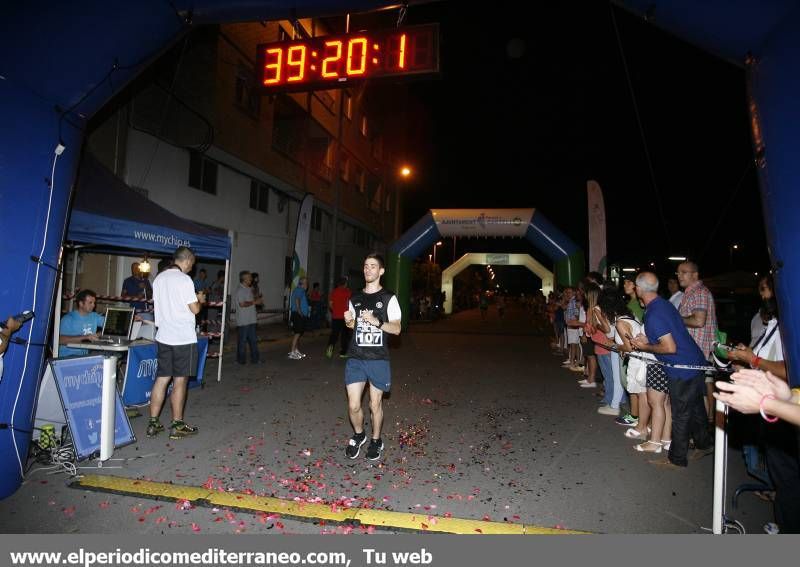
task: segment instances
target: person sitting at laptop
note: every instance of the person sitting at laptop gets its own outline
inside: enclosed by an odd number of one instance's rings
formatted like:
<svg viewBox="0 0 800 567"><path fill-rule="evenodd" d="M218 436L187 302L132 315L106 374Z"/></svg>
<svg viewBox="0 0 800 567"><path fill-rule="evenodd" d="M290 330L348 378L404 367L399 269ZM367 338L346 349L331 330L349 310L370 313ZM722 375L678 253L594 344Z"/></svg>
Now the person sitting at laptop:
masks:
<svg viewBox="0 0 800 567"><path fill-rule="evenodd" d="M97 294L91 290L87 289L79 292L75 297L77 308L62 317L60 325L59 350L58 357L69 357L87 355L89 350L70 348L65 344L80 342L84 340L97 340L99 337L97 329L102 327L104 323L104 317L94 311L96 303Z"/></svg>

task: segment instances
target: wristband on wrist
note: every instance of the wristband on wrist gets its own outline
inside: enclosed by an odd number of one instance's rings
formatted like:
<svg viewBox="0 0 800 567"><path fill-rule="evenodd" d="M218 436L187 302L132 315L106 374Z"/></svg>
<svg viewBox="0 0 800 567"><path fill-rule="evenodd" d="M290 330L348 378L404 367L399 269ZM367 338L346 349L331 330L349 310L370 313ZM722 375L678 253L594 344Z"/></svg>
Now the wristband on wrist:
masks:
<svg viewBox="0 0 800 567"><path fill-rule="evenodd" d="M772 423L777 422L779 418L775 416L770 416L765 412L764 408L764 404L765 400L769 399L774 400L776 399L774 395L770 394L766 394L760 399L759 410L760 414L764 420L768 422L768 423Z"/></svg>
<svg viewBox="0 0 800 567"><path fill-rule="evenodd" d="M758 356L754 355L750 362L750 366L754 369L758 369L760 365L760 363L762 359Z"/></svg>
<svg viewBox="0 0 800 567"><path fill-rule="evenodd" d="M797 396L795 403L800 406L800 388L793 388L791 391L792 397ZM791 402L791 397L790 400Z"/></svg>

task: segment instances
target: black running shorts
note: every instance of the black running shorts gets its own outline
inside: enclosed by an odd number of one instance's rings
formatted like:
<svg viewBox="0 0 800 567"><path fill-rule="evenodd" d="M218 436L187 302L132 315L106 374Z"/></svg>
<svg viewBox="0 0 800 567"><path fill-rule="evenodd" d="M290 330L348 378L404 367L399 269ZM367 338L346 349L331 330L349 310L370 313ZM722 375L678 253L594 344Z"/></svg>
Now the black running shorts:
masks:
<svg viewBox="0 0 800 567"><path fill-rule="evenodd" d="M197 344L193 343L184 345L172 345L156 342L158 354L158 362L157 377L187 377L196 376L198 365L198 351Z"/></svg>

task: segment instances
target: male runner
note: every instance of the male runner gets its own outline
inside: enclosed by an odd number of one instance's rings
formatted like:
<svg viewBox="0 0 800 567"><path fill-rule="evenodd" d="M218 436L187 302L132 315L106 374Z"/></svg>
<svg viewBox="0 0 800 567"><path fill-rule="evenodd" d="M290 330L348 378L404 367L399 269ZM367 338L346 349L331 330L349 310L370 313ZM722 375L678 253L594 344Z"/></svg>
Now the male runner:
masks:
<svg viewBox="0 0 800 567"><path fill-rule="evenodd" d="M390 391L391 379L387 334L399 335L401 331L401 310L396 296L381 287L380 278L384 273L384 260L379 254L371 253L364 260L363 271L366 284L363 290L352 295L348 311L344 312L345 326L354 330L348 351L349 357L345 370L345 381L347 390L349 417L355 433L349 441L344 454L349 458L355 460L367 438L363 427L364 415L362 407L362 397L368 380L370 384L369 393L372 422L372 437L365 457L370 460L379 460L384 449L381 433L383 419L382 400L383 394Z"/></svg>

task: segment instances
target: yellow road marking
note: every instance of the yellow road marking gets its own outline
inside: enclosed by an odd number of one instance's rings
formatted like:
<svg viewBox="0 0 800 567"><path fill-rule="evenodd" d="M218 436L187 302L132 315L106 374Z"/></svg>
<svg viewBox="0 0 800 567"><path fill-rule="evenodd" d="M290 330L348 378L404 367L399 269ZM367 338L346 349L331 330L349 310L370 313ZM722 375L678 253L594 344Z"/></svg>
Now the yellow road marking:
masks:
<svg viewBox="0 0 800 567"><path fill-rule="evenodd" d="M184 486L168 483L140 480L107 475L85 475L72 483L72 487L155 499L176 501L185 500L197 505L229 508L251 513L260 512L274 514L300 520L322 520L339 523L351 523L406 531L460 534L497 534L542 535L587 534L585 532L503 522L497 522L358 508L344 508L327 504L306 503L233 492L222 492L200 487Z"/></svg>

